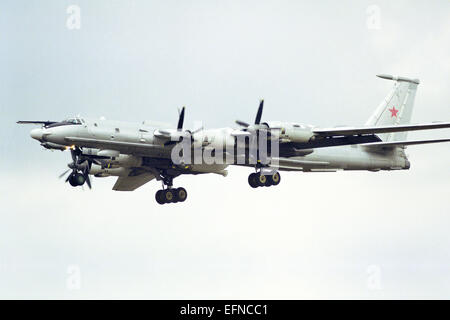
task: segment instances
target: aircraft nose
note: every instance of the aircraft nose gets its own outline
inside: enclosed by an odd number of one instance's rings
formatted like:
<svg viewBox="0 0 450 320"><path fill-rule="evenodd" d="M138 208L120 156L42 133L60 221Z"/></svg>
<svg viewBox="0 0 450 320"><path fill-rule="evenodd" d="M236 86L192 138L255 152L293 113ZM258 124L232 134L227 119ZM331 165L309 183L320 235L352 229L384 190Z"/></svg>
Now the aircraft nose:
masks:
<svg viewBox="0 0 450 320"><path fill-rule="evenodd" d="M30 135L32 138L37 140L41 141L43 136L43 130L38 128L34 128L36 129L31 130Z"/></svg>

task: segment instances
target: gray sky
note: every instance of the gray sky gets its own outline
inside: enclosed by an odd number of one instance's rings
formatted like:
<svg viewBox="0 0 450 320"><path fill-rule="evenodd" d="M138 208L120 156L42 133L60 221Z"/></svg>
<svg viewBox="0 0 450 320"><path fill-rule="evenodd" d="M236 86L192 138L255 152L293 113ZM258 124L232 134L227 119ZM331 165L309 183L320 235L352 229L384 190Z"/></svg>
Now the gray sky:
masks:
<svg viewBox="0 0 450 320"><path fill-rule="evenodd" d="M263 119L294 121L324 126L363 124L393 84L375 77L380 72L420 78L412 122L450 120L450 3L446 1L320 1L158 1L13 1L0 2L0 161L1 167L0 298L403 298L450 298L450 196L449 144L410 147L408 151L412 164L411 171L385 173L345 172L330 174L282 173L282 183L276 188L251 190L247 184L248 168L231 168L228 178L212 175L177 178L175 183L188 189L189 200L182 204L160 206L153 200L160 183L151 183L130 194L111 191L115 178L95 179L93 191L74 190L57 178L71 158L67 153L45 151L29 137L30 128L14 124L18 119L57 120L73 115L135 121L148 120L176 122L178 106L187 105L186 126L202 119L207 127L231 126L236 118L252 121L260 98L266 99ZM67 29L67 7L74 4L81 8L81 29ZM449 130L410 133L409 138L449 138Z"/></svg>

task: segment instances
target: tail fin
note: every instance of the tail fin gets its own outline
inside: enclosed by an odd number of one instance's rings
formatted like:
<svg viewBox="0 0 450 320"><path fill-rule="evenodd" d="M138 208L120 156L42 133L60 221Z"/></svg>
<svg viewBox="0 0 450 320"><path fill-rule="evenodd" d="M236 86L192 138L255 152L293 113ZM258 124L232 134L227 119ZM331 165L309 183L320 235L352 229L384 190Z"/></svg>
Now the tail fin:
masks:
<svg viewBox="0 0 450 320"><path fill-rule="evenodd" d="M376 75L381 78L395 81L394 86L390 92L367 121L365 125L375 126L392 125L409 124L411 119L417 87L420 82L418 79L412 79L389 75ZM405 140L408 132L398 132L396 133L388 133L379 135L383 141L398 141Z"/></svg>

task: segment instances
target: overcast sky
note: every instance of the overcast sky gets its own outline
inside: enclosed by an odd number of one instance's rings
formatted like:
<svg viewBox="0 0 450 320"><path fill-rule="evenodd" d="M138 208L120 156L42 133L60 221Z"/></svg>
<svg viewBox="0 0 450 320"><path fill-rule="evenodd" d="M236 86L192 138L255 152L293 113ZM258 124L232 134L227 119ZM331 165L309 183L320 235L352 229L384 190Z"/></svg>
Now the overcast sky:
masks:
<svg viewBox="0 0 450 320"><path fill-rule="evenodd" d="M260 98L265 98L264 120L281 120L325 126L363 124L394 83L376 78L374 74L385 73L420 78L412 122L450 121L450 1L157 1L6 1L0 2L0 177L0 298L290 298L450 298L450 195L449 144L409 147L408 152L412 165L409 171L395 172L283 173L279 187L252 189L247 184L248 168L231 168L228 178L215 175L176 178L175 185L185 187L190 195L185 203L160 206L153 199L161 184L153 182L129 194L111 191L115 178L95 179L93 191L74 189L57 178L71 158L67 152L46 151L28 136L32 126L17 126L16 120L56 120L75 115L132 121L153 120L177 123L177 108L187 105L186 127L201 119L208 128L233 125L234 119L253 121ZM80 28L68 28L68 8L72 4L81 10ZM409 139L450 137L450 130L410 133Z"/></svg>

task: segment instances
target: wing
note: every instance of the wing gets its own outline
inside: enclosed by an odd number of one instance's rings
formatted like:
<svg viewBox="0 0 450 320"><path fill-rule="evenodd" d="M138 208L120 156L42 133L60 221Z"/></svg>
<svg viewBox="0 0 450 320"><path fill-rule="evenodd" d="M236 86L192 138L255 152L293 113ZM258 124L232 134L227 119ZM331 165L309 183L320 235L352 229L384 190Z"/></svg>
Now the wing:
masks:
<svg viewBox="0 0 450 320"><path fill-rule="evenodd" d="M113 190L118 191L133 191L148 182L154 179L155 177L153 174L149 173L141 173L141 174L133 176L127 176L123 177L123 176L118 178L114 186L113 185Z"/></svg>
<svg viewBox="0 0 450 320"><path fill-rule="evenodd" d="M450 139L437 139L433 140L423 140L403 141L381 142L380 142L361 144L361 146L369 148L382 148L399 147L411 145L425 144L438 143L446 142L450 142Z"/></svg>
<svg viewBox="0 0 450 320"><path fill-rule="evenodd" d="M317 128L313 130L313 133L318 136L326 137L355 135L376 134L396 132L411 131L422 130L435 129L450 128L450 122L438 122L436 123L420 124L406 125L384 126L363 127L333 128Z"/></svg>
<svg viewBox="0 0 450 320"><path fill-rule="evenodd" d="M119 151L121 153L128 154L149 155L157 150L164 150L164 147L159 145L155 145L144 143L123 142L119 141L105 140L101 140L88 138L72 137L68 137L64 139L70 143L79 146L102 149L110 149Z"/></svg>
<svg viewBox="0 0 450 320"><path fill-rule="evenodd" d="M297 160L299 159L286 158L280 157L282 158L272 158L271 167L284 171L315 171L319 172L322 171L330 171L328 167L330 163L329 162L321 161ZM336 171L334 168L332 171Z"/></svg>

